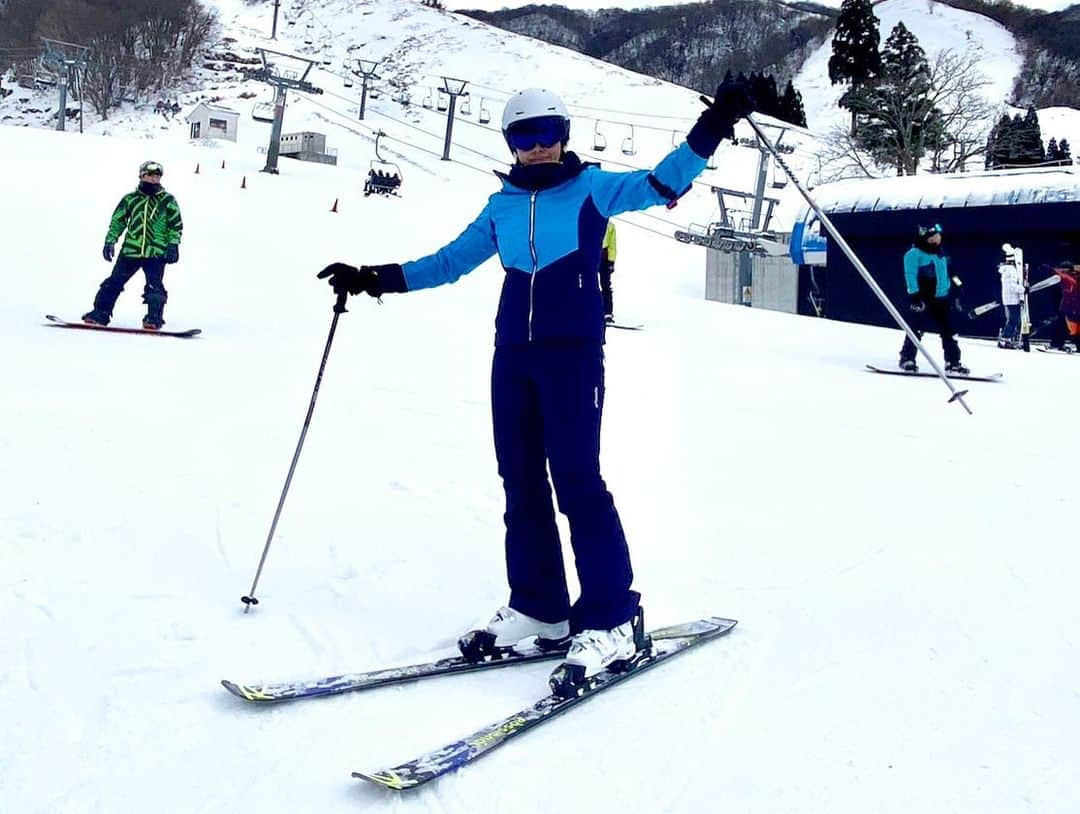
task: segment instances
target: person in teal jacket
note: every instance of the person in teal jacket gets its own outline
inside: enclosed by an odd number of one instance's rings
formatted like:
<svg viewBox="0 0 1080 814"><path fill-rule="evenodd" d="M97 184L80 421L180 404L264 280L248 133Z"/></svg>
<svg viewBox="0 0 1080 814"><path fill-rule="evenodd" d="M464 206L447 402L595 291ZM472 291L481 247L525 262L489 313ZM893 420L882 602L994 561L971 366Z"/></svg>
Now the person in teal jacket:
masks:
<svg viewBox="0 0 1080 814"><path fill-rule="evenodd" d="M911 326L920 340L927 329L935 328L940 335L946 364L946 372L965 374L971 372L961 364L961 353L952 322L953 304L953 281L948 269L948 258L941 252L942 228L938 223L931 226L919 226L915 243L904 255L903 263ZM915 344L905 335L899 362L900 368L914 373L918 369L915 359L917 351Z"/></svg>
<svg viewBox="0 0 1080 814"><path fill-rule="evenodd" d="M407 263L357 267L337 262L319 272L339 294L410 292L454 282L497 254L505 274L497 313L491 393L496 457L505 492L505 548L510 597L484 627L466 632L458 644L466 657L477 661L534 636L544 646L568 648L566 660L550 679L555 692L570 692L610 665L630 659L644 644L639 594L631 588L633 576L626 538L612 497L600 473L600 429L604 398L605 311L599 276L602 241L610 218L621 213L674 203L688 190L722 140L733 138L736 121L754 110L744 82L725 81L682 143L649 171L608 172L567 150L571 119L562 101L551 90L531 89L514 94L503 109L502 132L516 160L508 173L498 173L501 187L460 235L437 252ZM581 592L577 602L570 601L551 489L567 518Z"/></svg>

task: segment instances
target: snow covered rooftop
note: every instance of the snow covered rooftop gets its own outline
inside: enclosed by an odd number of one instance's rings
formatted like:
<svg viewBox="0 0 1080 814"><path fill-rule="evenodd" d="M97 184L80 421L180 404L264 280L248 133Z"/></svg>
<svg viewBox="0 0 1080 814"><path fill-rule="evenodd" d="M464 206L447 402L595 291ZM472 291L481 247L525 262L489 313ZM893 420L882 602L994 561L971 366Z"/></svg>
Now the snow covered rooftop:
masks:
<svg viewBox="0 0 1080 814"><path fill-rule="evenodd" d="M1046 168L940 175L921 175L884 179L851 179L819 186L813 189L814 200L827 212L847 212L953 208L1004 205L1067 202L1080 202L1080 168L1067 166Z"/></svg>

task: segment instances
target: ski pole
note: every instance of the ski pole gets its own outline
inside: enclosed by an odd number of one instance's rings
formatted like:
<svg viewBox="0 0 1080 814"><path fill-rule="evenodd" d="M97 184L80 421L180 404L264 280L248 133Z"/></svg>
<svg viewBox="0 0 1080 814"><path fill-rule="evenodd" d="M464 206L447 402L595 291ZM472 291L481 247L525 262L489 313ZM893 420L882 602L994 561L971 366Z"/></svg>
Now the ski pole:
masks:
<svg viewBox="0 0 1080 814"><path fill-rule="evenodd" d="M248 612L252 606L259 603L254 594L265 564L268 553L297 464L311 420L330 350L334 337L340 314L346 312L345 304L348 292L340 291L334 306L334 314L306 416L300 436L270 528L252 585L248 594L240 597L245 606L244 613Z"/></svg>
<svg viewBox="0 0 1080 814"><path fill-rule="evenodd" d="M922 343L920 339L904 319L830 220L813 199L792 170L788 166L752 116L747 116L746 120L755 132L758 138L785 173L818 217L820 221L890 315L929 363L952 394L948 402L958 401L970 415L972 411L963 398L967 391L956 389Z"/></svg>

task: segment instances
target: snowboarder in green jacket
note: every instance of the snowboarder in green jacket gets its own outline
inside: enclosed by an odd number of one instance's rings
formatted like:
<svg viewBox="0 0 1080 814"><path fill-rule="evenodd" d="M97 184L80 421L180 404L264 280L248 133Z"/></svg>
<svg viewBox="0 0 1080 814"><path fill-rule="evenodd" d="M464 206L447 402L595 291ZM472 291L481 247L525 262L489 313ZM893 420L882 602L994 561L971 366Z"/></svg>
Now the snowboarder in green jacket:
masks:
<svg viewBox="0 0 1080 814"><path fill-rule="evenodd" d="M84 322L97 325L108 325L117 299L127 283L138 270L142 269L145 275L143 300L147 307L147 313L143 320L143 328L157 331L164 325L163 310L168 297L163 282L165 264L177 263L183 225L178 203L161 185L163 167L159 162L148 161L139 166L139 184L136 190L124 196L114 210L105 240L102 255L107 262L113 262L116 242L124 233L124 240L111 274L101 283L91 311L82 316Z"/></svg>

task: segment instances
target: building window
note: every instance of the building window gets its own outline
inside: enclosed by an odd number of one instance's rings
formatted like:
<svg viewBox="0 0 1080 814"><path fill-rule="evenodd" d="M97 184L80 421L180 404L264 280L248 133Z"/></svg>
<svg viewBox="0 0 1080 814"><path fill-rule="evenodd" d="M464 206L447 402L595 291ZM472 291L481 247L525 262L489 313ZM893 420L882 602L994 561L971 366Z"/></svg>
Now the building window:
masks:
<svg viewBox="0 0 1080 814"><path fill-rule="evenodd" d="M227 133L228 130L227 121L222 119L209 118L209 130L223 133Z"/></svg>

